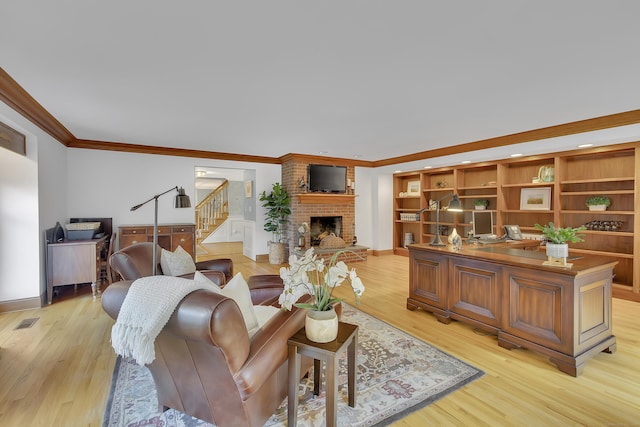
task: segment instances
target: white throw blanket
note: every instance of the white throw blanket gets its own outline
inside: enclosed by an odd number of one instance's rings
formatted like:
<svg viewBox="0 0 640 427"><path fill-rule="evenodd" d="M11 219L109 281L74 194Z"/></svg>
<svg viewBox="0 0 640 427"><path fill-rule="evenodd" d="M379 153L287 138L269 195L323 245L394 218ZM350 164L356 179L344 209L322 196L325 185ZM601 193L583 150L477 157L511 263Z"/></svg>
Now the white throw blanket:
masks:
<svg viewBox="0 0 640 427"><path fill-rule="evenodd" d="M124 357L133 357L139 365L150 364L155 358L154 342L156 338L171 316L177 306L183 298L193 291L200 289L209 289L211 285L179 277L165 276L151 276L138 279L133 282L124 300L115 324L112 328L112 345L116 353Z"/></svg>

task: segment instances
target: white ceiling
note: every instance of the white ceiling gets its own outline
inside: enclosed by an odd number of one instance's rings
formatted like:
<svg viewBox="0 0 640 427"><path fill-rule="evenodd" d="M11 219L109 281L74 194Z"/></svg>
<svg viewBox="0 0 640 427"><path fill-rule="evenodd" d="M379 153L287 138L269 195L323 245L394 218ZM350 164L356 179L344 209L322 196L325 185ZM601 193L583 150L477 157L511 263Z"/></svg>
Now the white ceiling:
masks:
<svg viewBox="0 0 640 427"><path fill-rule="evenodd" d="M3 0L0 6L0 66L79 139L118 142L277 157L290 152L375 161L640 108L640 45L640 1L549 0L533 1L322 0L218 1L120 0ZM619 140L618 131L596 134L602 141ZM558 139L551 142L558 152L574 143ZM640 139L639 129L627 128L625 138ZM513 151L503 147L490 155L501 157ZM539 149L541 144L524 144L519 150Z"/></svg>

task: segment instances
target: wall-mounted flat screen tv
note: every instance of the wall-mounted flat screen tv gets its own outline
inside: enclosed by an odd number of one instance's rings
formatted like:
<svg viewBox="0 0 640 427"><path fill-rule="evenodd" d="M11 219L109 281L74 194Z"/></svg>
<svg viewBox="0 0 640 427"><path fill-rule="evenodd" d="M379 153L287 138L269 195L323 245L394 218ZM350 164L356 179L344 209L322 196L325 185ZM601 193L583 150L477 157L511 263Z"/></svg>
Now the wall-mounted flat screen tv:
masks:
<svg viewBox="0 0 640 427"><path fill-rule="evenodd" d="M308 185L309 191L314 192L341 193L346 193L346 185L347 167L345 166L319 165L315 164L310 164L308 170Z"/></svg>

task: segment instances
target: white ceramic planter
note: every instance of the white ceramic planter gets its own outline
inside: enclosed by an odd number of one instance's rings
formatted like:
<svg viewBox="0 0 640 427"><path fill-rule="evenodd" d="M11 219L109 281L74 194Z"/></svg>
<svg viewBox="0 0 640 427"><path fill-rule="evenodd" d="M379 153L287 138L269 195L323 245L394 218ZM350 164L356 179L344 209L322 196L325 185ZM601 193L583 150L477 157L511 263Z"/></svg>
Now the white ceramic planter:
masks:
<svg viewBox="0 0 640 427"><path fill-rule="evenodd" d="M546 243L546 252L547 256L559 259L562 258L566 258L568 255L568 244L560 244Z"/></svg>
<svg viewBox="0 0 640 427"><path fill-rule="evenodd" d="M606 205L590 205L588 207L590 211L606 211L607 207Z"/></svg>
<svg viewBox="0 0 640 427"><path fill-rule="evenodd" d="M333 307L329 310L325 311L320 311L308 310L305 322L305 330L307 338L313 342L322 343L330 342L336 339L338 330L338 317Z"/></svg>
<svg viewBox="0 0 640 427"><path fill-rule="evenodd" d="M485 210L486 208L486 206L480 205L475 205L475 210Z"/></svg>

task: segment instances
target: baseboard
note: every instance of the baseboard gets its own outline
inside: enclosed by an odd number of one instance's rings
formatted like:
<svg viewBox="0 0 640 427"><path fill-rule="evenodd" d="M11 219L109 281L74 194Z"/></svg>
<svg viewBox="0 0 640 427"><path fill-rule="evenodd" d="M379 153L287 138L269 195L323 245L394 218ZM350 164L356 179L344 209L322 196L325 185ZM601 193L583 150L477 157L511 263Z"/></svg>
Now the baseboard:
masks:
<svg viewBox="0 0 640 427"><path fill-rule="evenodd" d="M393 249L389 249L387 250L370 250L369 253L370 255L377 256L389 255L393 255L394 253Z"/></svg>
<svg viewBox="0 0 640 427"><path fill-rule="evenodd" d="M269 255L267 254L260 254L256 255L256 262L269 262Z"/></svg>
<svg viewBox="0 0 640 427"><path fill-rule="evenodd" d="M0 302L0 313L5 313L9 312L26 310L33 309L37 309L41 308L41 297L32 297L23 299L7 301Z"/></svg>

